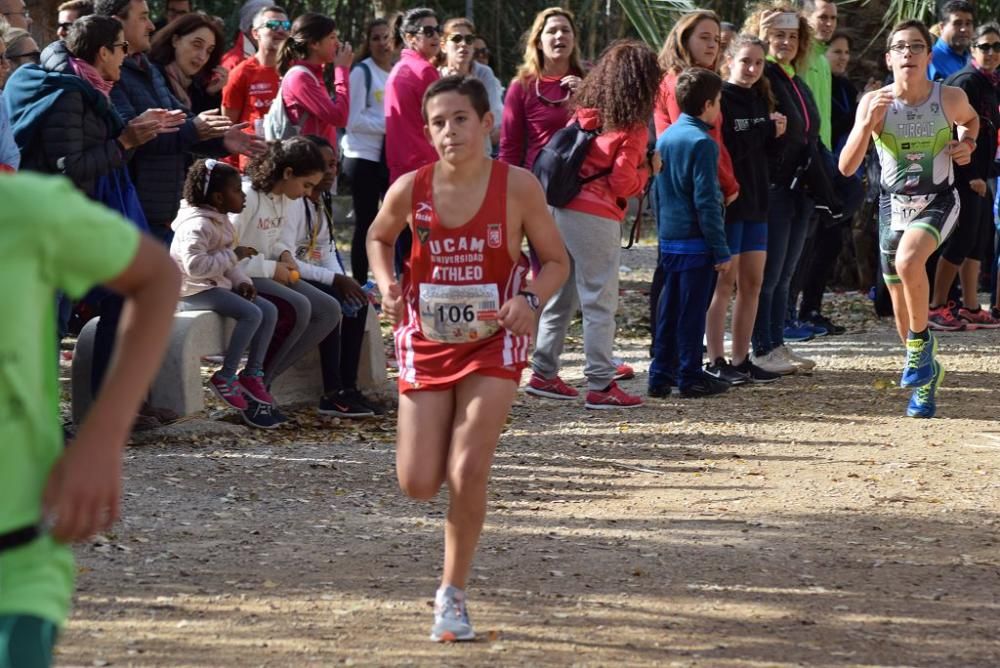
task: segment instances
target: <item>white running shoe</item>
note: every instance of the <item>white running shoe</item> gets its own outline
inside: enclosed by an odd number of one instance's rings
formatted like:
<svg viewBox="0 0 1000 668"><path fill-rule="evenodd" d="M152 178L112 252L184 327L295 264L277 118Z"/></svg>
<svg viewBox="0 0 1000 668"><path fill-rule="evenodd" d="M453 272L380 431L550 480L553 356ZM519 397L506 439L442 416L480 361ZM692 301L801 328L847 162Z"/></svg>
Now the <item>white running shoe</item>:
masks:
<svg viewBox="0 0 1000 668"><path fill-rule="evenodd" d="M429 638L435 642L451 642L475 640L475 634L470 622L466 605L466 598L464 590L448 585L438 589L436 594L434 611L435 621Z"/></svg>
<svg viewBox="0 0 1000 668"><path fill-rule="evenodd" d="M811 372L816 366L816 362L813 360L797 354L788 345L783 345L776 349L778 351L791 363L799 367L802 371Z"/></svg>
<svg viewBox="0 0 1000 668"><path fill-rule="evenodd" d="M752 356L753 364L764 370L782 375L789 375L793 374L798 370L798 366L793 364L776 349L764 355L760 356Z"/></svg>

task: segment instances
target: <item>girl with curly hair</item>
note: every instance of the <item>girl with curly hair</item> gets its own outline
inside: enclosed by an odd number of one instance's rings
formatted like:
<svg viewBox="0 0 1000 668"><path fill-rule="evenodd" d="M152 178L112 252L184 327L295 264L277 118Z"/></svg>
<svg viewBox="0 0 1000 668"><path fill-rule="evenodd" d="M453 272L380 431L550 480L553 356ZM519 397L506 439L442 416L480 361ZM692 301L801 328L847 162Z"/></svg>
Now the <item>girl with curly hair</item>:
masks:
<svg viewBox="0 0 1000 668"><path fill-rule="evenodd" d="M584 72L576 39L578 33L572 12L559 7L550 7L538 13L527 36L523 60L505 98L498 159L530 170L538 153L558 130L566 126L573 113L573 96L580 86Z"/></svg>
<svg viewBox="0 0 1000 668"><path fill-rule="evenodd" d="M601 132L591 143L580 173L582 179L599 176L584 184L579 194L564 207L552 209L570 257L570 277L542 310L532 362L533 373L526 391L538 396L571 400L579 394L558 377L559 363L568 326L579 304L583 314L585 369L588 387L585 406L591 409L631 408L643 404L640 397L626 393L614 382L618 371L613 355L620 257L621 227L629 198L642 192L651 172L659 171L659 162L647 157L648 121L655 102L662 73L655 53L639 41L619 41L610 46L576 91L574 120L582 129Z"/></svg>
<svg viewBox="0 0 1000 668"><path fill-rule="evenodd" d="M255 288L265 298L289 305L294 311L294 325L286 338L269 353L263 368L265 385L269 386L277 377L328 336L340 323L341 311L337 300L301 280L294 249L282 241L281 232L295 201L305 196L322 181L326 167L321 150L306 137L295 137L281 142L272 142L267 153L251 161L247 169L248 180L243 185L247 205L241 212L230 216L238 236L244 258L242 267L251 278ZM327 408L329 397L320 397L320 412Z"/></svg>
<svg viewBox="0 0 1000 668"><path fill-rule="evenodd" d="M237 321L225 352L222 367L209 378L209 386L225 403L241 412L248 425L261 428L274 428L278 424L269 416L251 408L250 403L272 405L274 401L264 384L263 362L277 321L277 310L274 304L258 296L251 279L238 264L246 253L246 247L237 247L235 231L227 216L243 211L245 200L239 172L228 164L209 159L197 161L188 172L183 191L184 201L172 226L174 233L169 252L183 275L178 310L209 310ZM248 354L247 364L238 375L237 368L244 353Z"/></svg>
<svg viewBox="0 0 1000 668"><path fill-rule="evenodd" d="M708 10L699 10L683 15L670 32L659 55L660 64L664 72L653 117L657 137L682 114L675 95L677 78L685 68L698 67L717 72L719 68L721 47L721 24L717 14ZM719 121L709 130L709 134L720 147L719 165L718 169L720 185L726 205L735 200L739 192L739 185L733 173L732 162L723 142L721 128L726 119L720 117ZM664 274L658 263L650 289L650 311L651 335L654 339L660 293L663 286Z"/></svg>

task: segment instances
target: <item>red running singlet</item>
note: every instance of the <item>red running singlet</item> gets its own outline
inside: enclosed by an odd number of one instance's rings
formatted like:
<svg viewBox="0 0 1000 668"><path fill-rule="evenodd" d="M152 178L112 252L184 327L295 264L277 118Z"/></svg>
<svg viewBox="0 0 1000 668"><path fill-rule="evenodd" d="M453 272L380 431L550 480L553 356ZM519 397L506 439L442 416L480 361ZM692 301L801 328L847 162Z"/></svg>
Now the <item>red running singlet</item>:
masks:
<svg viewBox="0 0 1000 668"><path fill-rule="evenodd" d="M499 308L522 289L528 267L527 259L522 253L513 261L508 248L506 197L509 165L493 160L487 191L481 207L471 220L456 229L441 226L434 205L432 182L435 164L424 166L417 171L412 190L411 228L413 241L409 258L404 267L402 282L402 297L405 307L404 316L394 332L401 392L423 389L444 390L473 372L518 381L528 361L531 339L529 335L516 335L497 324Z"/></svg>

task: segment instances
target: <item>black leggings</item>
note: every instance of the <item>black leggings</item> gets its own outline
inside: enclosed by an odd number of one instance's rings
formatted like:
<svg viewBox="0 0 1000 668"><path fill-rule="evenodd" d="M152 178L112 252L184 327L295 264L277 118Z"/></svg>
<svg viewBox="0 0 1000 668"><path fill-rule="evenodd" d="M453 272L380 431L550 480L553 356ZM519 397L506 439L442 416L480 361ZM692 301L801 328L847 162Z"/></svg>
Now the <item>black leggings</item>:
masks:
<svg viewBox="0 0 1000 668"><path fill-rule="evenodd" d="M352 242L351 263L352 274L356 281L363 284L368 280L369 265L366 250L366 238L368 230L378 211L380 202L388 189L388 170L385 163L358 158L345 158L344 163L344 172L351 181L352 197L355 221L354 233Z"/></svg>
<svg viewBox="0 0 1000 668"><path fill-rule="evenodd" d="M339 389L356 389L357 379L368 309L367 303L352 317L343 312L338 326L332 330L319 346L323 383L325 392L334 392ZM312 281L306 281L311 285L341 302L343 310L344 297L342 293L331 285Z"/></svg>
<svg viewBox="0 0 1000 668"><path fill-rule="evenodd" d="M969 188L967 183L957 183L956 188L959 194L960 206L958 226L945 243L941 251L943 258L953 265L961 265L965 259L979 260L988 255L995 231L992 216L992 203L987 190L987 197L981 197Z"/></svg>

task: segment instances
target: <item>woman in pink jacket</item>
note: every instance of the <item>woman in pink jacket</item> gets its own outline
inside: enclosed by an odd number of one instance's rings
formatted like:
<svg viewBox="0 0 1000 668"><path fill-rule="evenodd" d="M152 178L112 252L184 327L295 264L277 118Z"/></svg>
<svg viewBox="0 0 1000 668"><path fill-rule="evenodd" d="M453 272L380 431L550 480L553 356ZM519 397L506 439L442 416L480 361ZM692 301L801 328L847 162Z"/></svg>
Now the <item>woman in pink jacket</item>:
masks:
<svg viewBox="0 0 1000 668"><path fill-rule="evenodd" d="M579 194L564 207L552 209L571 260L570 277L545 307L541 315L532 362L533 373L526 391L534 395L557 399L574 399L579 393L558 377L559 364L568 325L578 306L582 309L585 362L584 372L588 387L585 406L591 409L631 408L642 404L642 398L626 393L615 383L616 364L612 357L618 300L621 228L629 198L641 193L651 172L659 169L658 161L647 152L647 129L662 74L655 53L639 41L622 41L612 44L583 81L576 94L574 119L584 130L602 130L592 142L579 175L583 178L607 171L605 175L584 184Z"/></svg>
<svg viewBox="0 0 1000 668"><path fill-rule="evenodd" d="M316 13L306 13L295 19L288 37L281 47L278 57L278 69L283 78L280 92L290 120L298 126L302 135L317 135L325 137L335 145L337 141L337 129L346 127L349 114L349 70L353 57L351 45L339 41L335 23L332 18ZM334 98L324 84L324 67L334 65Z"/></svg>
<svg viewBox="0 0 1000 668"><path fill-rule="evenodd" d="M434 63L441 49L441 31L435 11L427 8L415 8L404 12L396 20L394 25L396 44L403 47L398 61L393 68L386 83L384 105L385 111L386 159L390 174L390 184L404 174L436 161L439 156L424 134L424 120L422 114L423 96L428 87L440 77Z"/></svg>
<svg viewBox="0 0 1000 668"><path fill-rule="evenodd" d="M542 10L536 17L528 36L523 61L510 85L505 98L498 160L530 170L538 153L548 142L554 133L566 126L573 113L572 97L579 87L584 73L576 40L577 31L573 15L570 11L557 7Z"/></svg>

